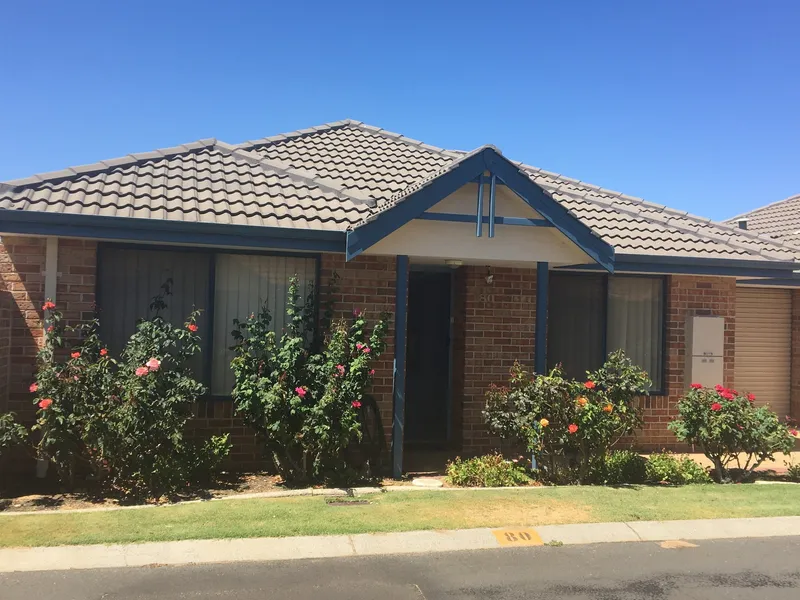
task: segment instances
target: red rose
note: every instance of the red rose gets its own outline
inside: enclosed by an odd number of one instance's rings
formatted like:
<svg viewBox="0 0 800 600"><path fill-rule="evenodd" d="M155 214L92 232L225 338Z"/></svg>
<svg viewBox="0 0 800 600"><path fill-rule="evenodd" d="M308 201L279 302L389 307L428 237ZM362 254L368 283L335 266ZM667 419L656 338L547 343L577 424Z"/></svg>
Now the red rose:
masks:
<svg viewBox="0 0 800 600"><path fill-rule="evenodd" d="M72 359L76 359L80 357L80 352L78 351L74 351L76 352L72 352L70 356L71 356Z"/></svg>
<svg viewBox="0 0 800 600"><path fill-rule="evenodd" d="M357 409L361 407L361 402L357 400L356 400L352 402L352 406Z"/></svg>
<svg viewBox="0 0 800 600"><path fill-rule="evenodd" d="M736 396L728 390L723 390L723 391L719 393L721 397L727 400L731 400Z"/></svg>
<svg viewBox="0 0 800 600"><path fill-rule="evenodd" d="M703 387L703 385L698 383L693 383L689 386L693 389L702 389Z"/></svg>
<svg viewBox="0 0 800 600"><path fill-rule="evenodd" d="M754 394L750 393L748 393L747 398L750 402L753 402L756 398Z"/></svg>
<svg viewBox="0 0 800 600"><path fill-rule="evenodd" d="M594 389L596 386L595 382L594 382L590 380L590 381L585 382L584 387L587 389Z"/></svg>
<svg viewBox="0 0 800 600"><path fill-rule="evenodd" d="M104 348L100 350L100 356L106 356L108 352L107 349Z"/></svg>
<svg viewBox="0 0 800 600"><path fill-rule="evenodd" d="M578 426L575 424L571 424L568 426L568 430L570 434L573 434L577 432L578 430Z"/></svg>
<svg viewBox="0 0 800 600"><path fill-rule="evenodd" d="M722 405L719 403L715 402L710 407L712 411L719 411L722 409Z"/></svg>
<svg viewBox="0 0 800 600"><path fill-rule="evenodd" d="M47 409L48 408L52 405L53 401L49 398L46 398L41 400L38 404L39 408L43 409Z"/></svg>
<svg viewBox="0 0 800 600"><path fill-rule="evenodd" d="M193 323L191 323L187 325L187 329L191 332L193 333L198 331L198 329L199 329L197 325Z"/></svg>
<svg viewBox="0 0 800 600"><path fill-rule="evenodd" d="M42 310L45 311L50 310L54 310L56 307L55 303L49 300L47 300L42 306Z"/></svg>

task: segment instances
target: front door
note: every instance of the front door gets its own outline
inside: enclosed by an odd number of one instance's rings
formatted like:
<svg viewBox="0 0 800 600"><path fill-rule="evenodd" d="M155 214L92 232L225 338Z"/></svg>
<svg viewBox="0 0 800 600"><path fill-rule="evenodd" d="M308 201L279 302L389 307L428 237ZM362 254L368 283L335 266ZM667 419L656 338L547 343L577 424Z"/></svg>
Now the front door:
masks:
<svg viewBox="0 0 800 600"><path fill-rule="evenodd" d="M436 445L446 443L449 437L450 381L450 358L451 304L452 272L411 271L409 282L407 336L405 426L404 441Z"/></svg>

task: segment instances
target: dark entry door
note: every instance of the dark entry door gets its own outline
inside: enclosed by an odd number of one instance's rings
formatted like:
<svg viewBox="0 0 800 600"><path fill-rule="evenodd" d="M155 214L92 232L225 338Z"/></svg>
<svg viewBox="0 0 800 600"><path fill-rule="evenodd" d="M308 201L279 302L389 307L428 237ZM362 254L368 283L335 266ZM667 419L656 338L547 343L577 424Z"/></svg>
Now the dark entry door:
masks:
<svg viewBox="0 0 800 600"><path fill-rule="evenodd" d="M448 437L450 366L451 272L412 271L410 275L408 303L405 438L405 442L446 442Z"/></svg>

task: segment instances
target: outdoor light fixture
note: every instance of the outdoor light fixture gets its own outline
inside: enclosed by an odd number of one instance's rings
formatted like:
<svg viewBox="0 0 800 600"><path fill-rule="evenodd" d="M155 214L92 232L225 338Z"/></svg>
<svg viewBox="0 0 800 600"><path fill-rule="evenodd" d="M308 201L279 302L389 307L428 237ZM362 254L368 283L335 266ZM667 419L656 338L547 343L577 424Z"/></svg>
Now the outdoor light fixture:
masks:
<svg viewBox="0 0 800 600"><path fill-rule="evenodd" d="M491 285L493 282L493 275L491 272L491 268L487 268L487 274L485 278L487 284Z"/></svg>

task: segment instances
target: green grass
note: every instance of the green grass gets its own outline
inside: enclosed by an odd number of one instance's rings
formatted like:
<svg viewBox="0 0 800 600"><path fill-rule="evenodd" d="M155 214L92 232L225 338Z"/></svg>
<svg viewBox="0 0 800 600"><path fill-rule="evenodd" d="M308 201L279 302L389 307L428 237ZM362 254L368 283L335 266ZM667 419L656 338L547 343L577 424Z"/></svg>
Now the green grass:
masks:
<svg viewBox="0 0 800 600"><path fill-rule="evenodd" d="M0 547L139 542L196 539L337 534L479 527L616 521L800 515L800 486L760 485L704 485L678 488L644 487L621 488L583 487L496 491L396 492L368 496L370 505L329 506L323 497L235 500L105 512L6 516L0 517Z"/></svg>

